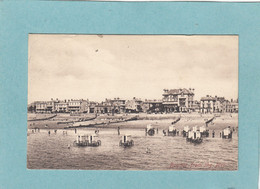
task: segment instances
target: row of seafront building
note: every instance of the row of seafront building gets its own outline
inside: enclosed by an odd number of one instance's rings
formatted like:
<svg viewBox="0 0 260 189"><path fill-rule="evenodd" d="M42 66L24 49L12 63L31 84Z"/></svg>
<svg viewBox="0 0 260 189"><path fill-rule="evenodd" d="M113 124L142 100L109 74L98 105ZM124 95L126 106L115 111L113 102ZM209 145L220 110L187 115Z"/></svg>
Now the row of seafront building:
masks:
<svg viewBox="0 0 260 189"><path fill-rule="evenodd" d="M130 100L127 100L119 98L110 99L106 99L102 102L96 102L88 100L80 99L70 99L66 100L52 99L49 101L36 101L28 105L28 112L43 113L69 113L73 114L82 113L135 113L143 112L150 113L160 113L183 112L189 112L212 113L226 113L224 112L237 113L238 111L238 101L228 100L223 97L211 96L202 97L199 101L194 100L194 89L189 89L184 88L180 89L164 89L163 95L162 99L158 100L149 100L145 99L144 101L138 98L134 98Z"/></svg>

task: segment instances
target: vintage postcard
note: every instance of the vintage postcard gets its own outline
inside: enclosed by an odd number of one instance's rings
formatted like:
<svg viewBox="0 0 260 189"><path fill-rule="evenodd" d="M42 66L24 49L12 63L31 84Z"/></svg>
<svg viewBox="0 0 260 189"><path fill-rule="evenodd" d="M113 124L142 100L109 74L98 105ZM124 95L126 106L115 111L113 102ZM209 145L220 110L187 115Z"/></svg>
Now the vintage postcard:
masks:
<svg viewBox="0 0 260 189"><path fill-rule="evenodd" d="M238 170L238 110L238 35L95 35L29 34L28 75L27 169L71 169L94 170Z"/></svg>

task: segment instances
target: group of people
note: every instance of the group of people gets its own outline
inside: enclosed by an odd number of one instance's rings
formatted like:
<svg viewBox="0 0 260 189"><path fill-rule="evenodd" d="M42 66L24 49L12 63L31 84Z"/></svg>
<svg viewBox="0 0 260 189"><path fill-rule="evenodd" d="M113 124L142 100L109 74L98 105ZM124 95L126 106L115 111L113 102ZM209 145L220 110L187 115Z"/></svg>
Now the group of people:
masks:
<svg viewBox="0 0 260 189"><path fill-rule="evenodd" d="M40 132L40 128L34 128L33 130L32 128L32 133L37 132L37 131Z"/></svg>

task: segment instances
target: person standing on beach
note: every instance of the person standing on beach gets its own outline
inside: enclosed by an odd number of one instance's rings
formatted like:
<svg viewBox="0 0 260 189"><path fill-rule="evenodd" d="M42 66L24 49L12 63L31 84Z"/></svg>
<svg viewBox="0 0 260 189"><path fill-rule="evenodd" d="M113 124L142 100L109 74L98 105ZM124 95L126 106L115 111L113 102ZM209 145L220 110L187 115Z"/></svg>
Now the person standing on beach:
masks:
<svg viewBox="0 0 260 189"><path fill-rule="evenodd" d="M166 132L167 131L163 130L163 135L166 136Z"/></svg>
<svg viewBox="0 0 260 189"><path fill-rule="evenodd" d="M75 135L77 133L77 129L75 129Z"/></svg>
<svg viewBox="0 0 260 189"><path fill-rule="evenodd" d="M120 135L120 127L118 127L118 135Z"/></svg>

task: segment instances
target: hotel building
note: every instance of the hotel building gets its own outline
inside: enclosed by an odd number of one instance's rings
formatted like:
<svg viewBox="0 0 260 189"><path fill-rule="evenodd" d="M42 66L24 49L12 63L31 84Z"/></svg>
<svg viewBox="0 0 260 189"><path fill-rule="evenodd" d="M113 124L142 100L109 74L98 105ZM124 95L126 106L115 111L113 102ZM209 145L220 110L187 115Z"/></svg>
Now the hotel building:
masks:
<svg viewBox="0 0 260 189"><path fill-rule="evenodd" d="M173 89L167 90L169 89L164 89L163 97L162 102L163 108L165 113L176 112L187 112L194 111L193 108L193 103L194 103L193 99L194 95L194 89L189 89L183 88L181 89Z"/></svg>

